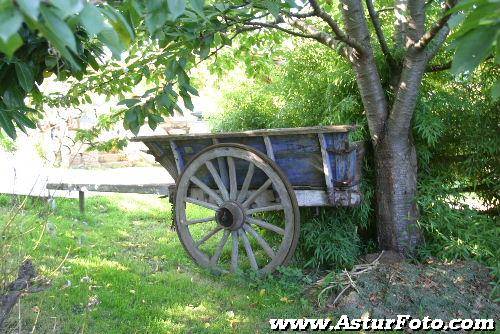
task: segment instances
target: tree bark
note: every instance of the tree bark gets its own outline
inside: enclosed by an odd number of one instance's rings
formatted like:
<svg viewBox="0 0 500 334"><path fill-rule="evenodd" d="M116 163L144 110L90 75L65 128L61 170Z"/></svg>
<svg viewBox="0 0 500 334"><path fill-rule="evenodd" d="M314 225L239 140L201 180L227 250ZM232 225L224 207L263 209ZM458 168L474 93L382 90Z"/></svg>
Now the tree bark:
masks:
<svg viewBox="0 0 500 334"><path fill-rule="evenodd" d="M377 232L380 249L393 250L409 256L423 238L416 224L418 209L416 201L417 185L417 161L416 150L412 140L410 126L426 61L424 53L412 52L407 55L401 73L397 73L397 80L396 98L393 106L389 108L384 92L370 42L370 35L362 5L360 0L342 0L345 26L349 35L361 42L365 51L362 55L353 52L352 62L368 121L375 157L377 214ZM423 32L423 15L415 15L414 26L411 31L403 29L403 37L408 38L407 33L416 40ZM420 1L412 1L411 13L418 13L421 8ZM408 0L398 1L401 12L406 12Z"/></svg>
<svg viewBox="0 0 500 334"><path fill-rule="evenodd" d="M417 158L415 146L410 136L385 135L383 139L374 149L376 174L377 220L377 231L379 247L384 250L393 250L406 255L410 255L422 240L422 235L416 223L419 213L416 201L417 185Z"/></svg>

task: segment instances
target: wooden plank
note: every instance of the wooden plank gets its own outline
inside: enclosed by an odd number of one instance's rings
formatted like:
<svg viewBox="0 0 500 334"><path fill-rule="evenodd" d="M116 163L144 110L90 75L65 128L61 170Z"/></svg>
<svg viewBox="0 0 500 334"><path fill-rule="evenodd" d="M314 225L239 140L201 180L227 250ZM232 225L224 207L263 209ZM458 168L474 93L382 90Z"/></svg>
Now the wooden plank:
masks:
<svg viewBox="0 0 500 334"><path fill-rule="evenodd" d="M79 205L80 213L83 214L84 214L85 210L85 195L84 191L79 190Z"/></svg>
<svg viewBox="0 0 500 334"><path fill-rule="evenodd" d="M101 192L124 193L152 194L161 195L169 195L169 187L174 184L132 184L128 185L122 184L83 184L61 183L48 183L46 186L47 189L56 190L79 191Z"/></svg>
<svg viewBox="0 0 500 334"><path fill-rule="evenodd" d="M301 207L306 207L327 206L332 206L329 202L327 193L322 190L295 190L295 194L297 199L298 205Z"/></svg>
<svg viewBox="0 0 500 334"><path fill-rule="evenodd" d="M275 161L275 158L273 149L271 141L269 137L270 136L265 136L263 137L266 149L267 155L271 160Z"/></svg>
<svg viewBox="0 0 500 334"><path fill-rule="evenodd" d="M130 138L130 141L136 142L140 141L145 142L158 142L168 140L182 140L208 138L242 137L246 137L265 136L265 135L272 136L296 134L314 134L321 133L344 132L349 132L356 129L356 125L341 125L335 126L330 126L302 127L292 128L262 129L250 131L236 132L212 133L196 133L177 135L165 135L141 136Z"/></svg>
<svg viewBox="0 0 500 334"><path fill-rule="evenodd" d="M318 137L321 149L323 164L323 169L325 176L325 180L326 186L328 191L333 191L333 177L332 170L326 145L326 141L324 136L322 133L318 133Z"/></svg>

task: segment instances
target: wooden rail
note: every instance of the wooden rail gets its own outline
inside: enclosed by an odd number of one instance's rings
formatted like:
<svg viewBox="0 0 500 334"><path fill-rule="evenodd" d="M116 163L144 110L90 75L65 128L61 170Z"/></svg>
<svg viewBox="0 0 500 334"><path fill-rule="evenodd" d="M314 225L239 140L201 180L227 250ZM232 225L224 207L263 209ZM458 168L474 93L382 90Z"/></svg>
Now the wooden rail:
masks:
<svg viewBox="0 0 500 334"><path fill-rule="evenodd" d="M174 186L174 184L105 184L90 184L68 183L48 183L45 187L50 190L78 191L79 195L79 202L80 212L84 214L85 198L85 192L100 192L123 193L153 194L164 196L169 196L169 187Z"/></svg>

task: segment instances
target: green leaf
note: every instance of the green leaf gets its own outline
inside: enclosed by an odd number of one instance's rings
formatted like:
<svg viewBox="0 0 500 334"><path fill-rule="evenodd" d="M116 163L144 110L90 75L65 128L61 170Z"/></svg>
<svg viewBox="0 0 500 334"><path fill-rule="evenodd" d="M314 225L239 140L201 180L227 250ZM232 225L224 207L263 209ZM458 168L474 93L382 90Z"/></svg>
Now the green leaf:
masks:
<svg viewBox="0 0 500 334"><path fill-rule="evenodd" d="M149 114L148 117L148 123L149 127L153 130L155 130L158 124L164 121L163 117L160 116L155 114Z"/></svg>
<svg viewBox="0 0 500 334"><path fill-rule="evenodd" d="M25 96L19 87L20 86L15 85L10 87L4 91L3 96L3 101L8 108L12 109L24 106L24 102L23 101Z"/></svg>
<svg viewBox="0 0 500 334"><path fill-rule="evenodd" d="M29 17L34 20L38 19L39 12L40 0L18 0L16 1L21 11L22 12Z"/></svg>
<svg viewBox="0 0 500 334"><path fill-rule="evenodd" d="M500 79L497 79L495 83L492 88L491 95L493 101L496 101L500 99Z"/></svg>
<svg viewBox="0 0 500 334"><path fill-rule="evenodd" d="M125 48L125 45L124 45L119 37L117 32L111 28L107 28L98 34L98 39L106 45L111 51L114 57L118 59L121 57L121 54Z"/></svg>
<svg viewBox="0 0 500 334"><path fill-rule="evenodd" d="M59 9L63 16L63 18L65 18L69 16L77 14L84 8L84 4L82 0L52 0L52 3Z"/></svg>
<svg viewBox="0 0 500 334"><path fill-rule="evenodd" d="M15 65L15 69L17 76L18 81L22 88L28 93L33 89L34 81L34 74L32 68L27 64L23 62L16 62Z"/></svg>
<svg viewBox="0 0 500 334"><path fill-rule="evenodd" d="M165 74L167 80L169 81L173 79L174 79L177 74L177 72L181 69L179 64L177 60L175 58L171 58L168 62L166 67Z"/></svg>
<svg viewBox="0 0 500 334"><path fill-rule="evenodd" d="M148 30L151 35L152 35L165 24L168 19L167 6L165 0L150 0L146 2L146 12L145 23Z"/></svg>
<svg viewBox="0 0 500 334"><path fill-rule="evenodd" d="M202 39L200 47L200 58L203 59L207 58L208 57L210 53L211 45L214 39L214 35L213 34L209 34Z"/></svg>
<svg viewBox="0 0 500 334"><path fill-rule="evenodd" d="M269 12L277 19L279 18L280 8L280 7L279 3L272 1L266 1L265 0L264 5Z"/></svg>
<svg viewBox="0 0 500 334"><path fill-rule="evenodd" d="M131 9L133 9L138 15L142 15L144 10L141 3L136 0L130 0L129 4Z"/></svg>
<svg viewBox="0 0 500 334"><path fill-rule="evenodd" d="M131 99L125 99L120 101L117 105L124 105L128 107L129 108L135 105L141 101L138 99L133 98Z"/></svg>
<svg viewBox="0 0 500 334"><path fill-rule="evenodd" d="M36 124L30 119L22 112L18 111L19 112L13 112L12 115L14 119L18 125L20 124L29 128L34 129L36 128Z"/></svg>
<svg viewBox="0 0 500 334"><path fill-rule="evenodd" d="M104 17L100 11L94 6L86 3L84 9L80 12L79 17L81 23L85 29L91 36L95 36L105 29L106 29L106 25L104 21Z"/></svg>
<svg viewBox="0 0 500 334"><path fill-rule="evenodd" d="M162 94L158 96L157 95L156 99L159 107L161 108L163 107L169 110L170 110L172 106L172 102L168 94Z"/></svg>
<svg viewBox="0 0 500 334"><path fill-rule="evenodd" d="M3 1L0 6L0 37L4 43L7 43L13 35L17 33L23 21L21 13L13 6L11 1Z"/></svg>
<svg viewBox="0 0 500 334"><path fill-rule="evenodd" d="M14 125L12 122L12 118L8 115L7 110L3 109L0 108L0 127L6 132L8 136L15 140L16 136L16 133Z"/></svg>
<svg viewBox="0 0 500 334"><path fill-rule="evenodd" d="M185 10L186 4L185 0L167 0L168 5L170 14L172 15L172 20L174 20L183 14Z"/></svg>
<svg viewBox="0 0 500 334"><path fill-rule="evenodd" d="M47 27L57 38L63 45L71 50L76 53L76 43L74 35L72 31L66 23L61 19L57 15L50 7L45 6L41 6L41 11L42 15L46 22Z"/></svg>
<svg viewBox="0 0 500 334"><path fill-rule="evenodd" d="M199 14L200 16L204 16L204 9L205 1L203 0L190 0L189 2L193 10Z"/></svg>
<svg viewBox="0 0 500 334"><path fill-rule="evenodd" d="M455 53L451 69L451 73L456 74L473 71L491 51L493 42L496 36L496 28L486 26L470 31L466 34L458 39Z"/></svg>
<svg viewBox="0 0 500 334"><path fill-rule="evenodd" d="M226 10L230 7L227 4L223 3L217 3L213 5L215 6L214 7L221 12L227 11Z"/></svg>
<svg viewBox="0 0 500 334"><path fill-rule="evenodd" d="M459 30L454 33L451 37L454 38L463 35L469 31L485 25L493 24L497 21L500 16L500 5L492 3L487 3L476 7L470 12L464 20ZM455 26L450 26L451 29ZM457 13L456 16L460 16Z"/></svg>
<svg viewBox="0 0 500 334"><path fill-rule="evenodd" d="M447 14L449 14L456 13L456 12L468 9L475 5L476 5L479 3L484 3L488 1L486 0L464 0L462 1L449 10L448 10Z"/></svg>
<svg viewBox="0 0 500 334"><path fill-rule="evenodd" d="M9 58L11 58L16 50L23 45L23 41L21 37L18 33L15 33L15 34L11 36L9 40L7 42L3 42L2 38L1 40L0 38L0 52L2 52L6 54Z"/></svg>
<svg viewBox="0 0 500 334"><path fill-rule="evenodd" d="M187 109L192 110L194 109L194 106L192 102L191 97L186 91L181 90L180 89L179 94L182 98L185 106Z"/></svg>
<svg viewBox="0 0 500 334"><path fill-rule="evenodd" d="M131 108L125 112L125 118L129 125L130 124L136 122L137 122L137 108Z"/></svg>
<svg viewBox="0 0 500 334"><path fill-rule="evenodd" d="M132 29L127 21L119 11L110 6L107 6L102 9L102 11L106 16L124 44L127 45L134 39L134 33Z"/></svg>

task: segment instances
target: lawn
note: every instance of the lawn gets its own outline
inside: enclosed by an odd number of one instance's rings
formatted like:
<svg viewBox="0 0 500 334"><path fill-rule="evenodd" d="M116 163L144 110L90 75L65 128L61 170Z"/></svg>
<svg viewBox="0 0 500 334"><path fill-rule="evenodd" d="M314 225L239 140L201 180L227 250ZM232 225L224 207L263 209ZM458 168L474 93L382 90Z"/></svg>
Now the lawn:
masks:
<svg viewBox="0 0 500 334"><path fill-rule="evenodd" d="M9 319L8 328L17 333L19 325L24 332L47 333L175 333L269 332L268 318L318 317L311 303L303 297L303 277L298 269L288 268L279 275L262 279L253 275L215 275L196 266L184 251L178 240L176 232L171 230L171 207L167 200L145 195L110 196L88 198L85 217L79 214L77 200L57 199L56 209L49 209L47 203L34 199L27 200L24 208L14 220L9 230L24 233L23 237L4 240L1 270L5 272L11 266L8 261L30 256L41 274L49 279L50 287L44 291L24 296ZM11 210L24 200L0 195L0 230L9 220Z"/></svg>

